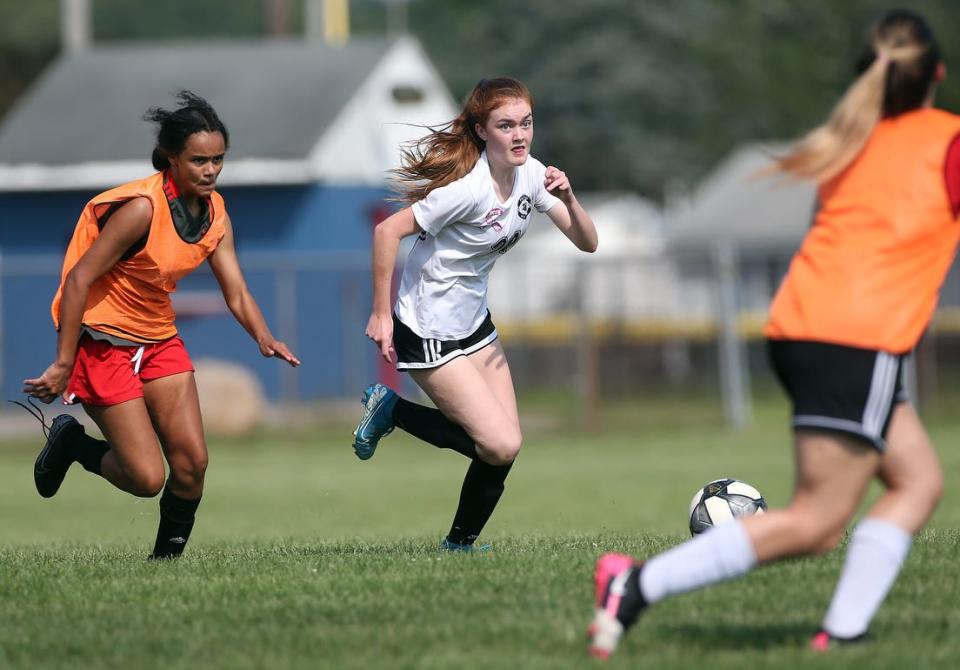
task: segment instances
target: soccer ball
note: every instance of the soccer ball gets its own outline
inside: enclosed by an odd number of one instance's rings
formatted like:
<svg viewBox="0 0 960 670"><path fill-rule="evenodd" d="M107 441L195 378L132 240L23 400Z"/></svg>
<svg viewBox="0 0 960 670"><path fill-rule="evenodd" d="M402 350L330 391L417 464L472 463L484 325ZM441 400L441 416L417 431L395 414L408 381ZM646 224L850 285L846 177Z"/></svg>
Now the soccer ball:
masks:
<svg viewBox="0 0 960 670"><path fill-rule="evenodd" d="M739 480L727 478L712 481L697 491L690 503L689 512L689 528L693 536L705 531L714 525L726 522L740 517L763 513L767 508L767 503L757 489Z"/></svg>

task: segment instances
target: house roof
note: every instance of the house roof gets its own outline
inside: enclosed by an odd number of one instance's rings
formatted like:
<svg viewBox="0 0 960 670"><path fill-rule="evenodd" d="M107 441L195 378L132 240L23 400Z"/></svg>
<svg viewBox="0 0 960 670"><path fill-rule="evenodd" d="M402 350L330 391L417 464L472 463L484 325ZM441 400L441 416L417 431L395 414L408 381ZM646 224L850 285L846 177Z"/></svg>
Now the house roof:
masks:
<svg viewBox="0 0 960 670"><path fill-rule="evenodd" d="M0 163L68 164L89 161L137 159L149 154L153 146L154 128L141 117L150 106L176 106L175 92L186 88L207 99L218 111L231 134L231 156L239 158L304 158L322 133L388 49L389 43L383 40L356 40L341 48L295 41L187 43L177 45L140 43L104 46L59 59L13 110L0 130Z"/></svg>
<svg viewBox="0 0 960 670"><path fill-rule="evenodd" d="M743 146L734 151L713 170L688 199L672 204L668 211L668 234L671 246L678 249L707 248L721 242L728 242L743 250L794 250L810 227L816 204L816 186L812 183L781 177L762 177L757 174L772 163L772 156L784 149L785 145L778 143L757 143Z"/></svg>
<svg viewBox="0 0 960 670"><path fill-rule="evenodd" d="M7 115L0 127L0 189L69 187L106 184L149 167L149 158L155 142L155 127L141 118L149 107L176 108L175 92L185 88L207 99L218 112L230 132L229 169L225 174L242 183L300 182L321 178L338 169L337 157L326 156L321 162L316 154L332 127L357 133L357 123L377 124L371 113L358 113L357 97L367 102L374 97L386 113L398 113L390 107L390 88L412 78L438 92L428 103L442 97L444 115L450 110L449 94L417 43L408 37L396 40L360 38L338 47L299 40L265 40L106 44L59 58ZM375 168L370 160L362 167L372 174ZM378 98L368 90L375 80ZM351 124L345 115L362 117ZM366 155L376 154L373 148L365 147ZM361 136L353 141L374 141Z"/></svg>

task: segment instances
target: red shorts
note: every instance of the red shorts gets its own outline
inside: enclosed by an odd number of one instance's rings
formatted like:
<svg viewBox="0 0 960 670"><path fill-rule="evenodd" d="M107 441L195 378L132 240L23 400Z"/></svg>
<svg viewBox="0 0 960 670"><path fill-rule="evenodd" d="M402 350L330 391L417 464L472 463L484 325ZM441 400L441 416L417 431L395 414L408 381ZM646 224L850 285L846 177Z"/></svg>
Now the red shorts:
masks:
<svg viewBox="0 0 960 670"><path fill-rule="evenodd" d="M88 336L83 336L80 341L75 364L67 389L63 396L65 403L70 404L77 402L99 406L115 405L132 399L143 397L143 382L188 371L195 371L192 362L181 338L177 336L161 342L139 346L115 346L106 341L96 340Z"/></svg>

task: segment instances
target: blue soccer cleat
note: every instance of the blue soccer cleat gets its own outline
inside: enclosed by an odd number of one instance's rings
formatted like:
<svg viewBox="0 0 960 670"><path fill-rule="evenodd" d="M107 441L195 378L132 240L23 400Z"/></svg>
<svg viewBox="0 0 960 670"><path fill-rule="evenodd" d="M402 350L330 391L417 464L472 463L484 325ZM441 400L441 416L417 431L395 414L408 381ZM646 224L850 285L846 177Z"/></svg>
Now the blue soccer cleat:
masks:
<svg viewBox="0 0 960 670"><path fill-rule="evenodd" d="M485 544L477 546L472 543L458 543L451 540L446 536L441 543L440 548L445 551L452 552L470 553L475 552L486 552L491 551L492 547L490 544Z"/></svg>
<svg viewBox="0 0 960 670"><path fill-rule="evenodd" d="M394 391L384 385L377 383L367 387L361 400L364 408L362 418L354 432L353 448L358 458L365 460L371 458L374 454L380 439L392 432L395 426L393 418L393 409L399 397Z"/></svg>

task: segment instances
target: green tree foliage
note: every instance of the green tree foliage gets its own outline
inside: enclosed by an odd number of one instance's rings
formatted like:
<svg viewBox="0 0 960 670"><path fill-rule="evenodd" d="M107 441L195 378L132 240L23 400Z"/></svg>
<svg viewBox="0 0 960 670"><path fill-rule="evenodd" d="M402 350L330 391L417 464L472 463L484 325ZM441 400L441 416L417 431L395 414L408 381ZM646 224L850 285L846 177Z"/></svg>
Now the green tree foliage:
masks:
<svg viewBox="0 0 960 670"><path fill-rule="evenodd" d="M412 5L411 25L459 98L481 77L506 74L522 78L535 93L537 129L535 154L566 169L580 189L633 189L658 199L670 182L695 183L726 151L747 140L794 137L820 122L853 77L853 63L861 50L870 21L890 7L879 0L814 1L788 0L594 0L575 2L495 0L479 3L468 0L422 0ZM947 0L910 3L927 16L939 36L948 62L960 61L949 30L960 18L960 4ZM946 86L939 100L947 108L960 109L956 87Z"/></svg>
<svg viewBox="0 0 960 670"><path fill-rule="evenodd" d="M658 199L668 183L694 184L726 151L746 140L794 137L821 121L852 78L852 64L861 48L869 21L890 7L882 0L494 0L411 0L406 14L409 31L419 38L458 100L482 77L509 75L525 80L535 95L537 127L535 154L566 169L579 189L631 189ZM264 35L266 0L93 0L96 41L143 39L209 39ZM0 114L58 52L58 0L0 0ZM954 46L951 27L960 22L960 4L953 0L916 0L909 5L925 14L937 31L948 63L960 63L960 48ZM383 33L389 4L403 0L351 0L351 22L354 35ZM304 22L302 0L287 0L288 30L299 35ZM941 93L940 104L960 111L960 90L948 84Z"/></svg>

